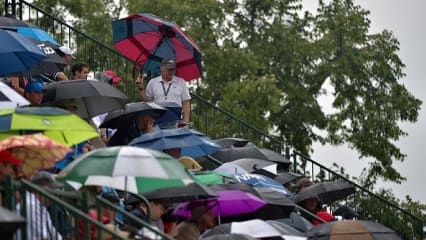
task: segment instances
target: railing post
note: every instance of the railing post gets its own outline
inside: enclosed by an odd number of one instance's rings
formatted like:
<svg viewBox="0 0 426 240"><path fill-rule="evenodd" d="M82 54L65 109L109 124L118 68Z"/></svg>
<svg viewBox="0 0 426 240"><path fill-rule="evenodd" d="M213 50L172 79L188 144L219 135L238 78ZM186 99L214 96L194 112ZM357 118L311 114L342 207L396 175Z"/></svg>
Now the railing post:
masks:
<svg viewBox="0 0 426 240"><path fill-rule="evenodd" d="M10 14L16 16L16 0L5 0L4 4L5 10L4 8L5 14ZM8 9L9 11L9 6L11 7L11 11L9 13Z"/></svg>
<svg viewBox="0 0 426 240"><path fill-rule="evenodd" d="M13 196L14 193L13 188L13 181L11 176L9 175L7 175L4 180L4 194L3 205L7 208L11 210L14 210L15 208L13 201L14 197Z"/></svg>

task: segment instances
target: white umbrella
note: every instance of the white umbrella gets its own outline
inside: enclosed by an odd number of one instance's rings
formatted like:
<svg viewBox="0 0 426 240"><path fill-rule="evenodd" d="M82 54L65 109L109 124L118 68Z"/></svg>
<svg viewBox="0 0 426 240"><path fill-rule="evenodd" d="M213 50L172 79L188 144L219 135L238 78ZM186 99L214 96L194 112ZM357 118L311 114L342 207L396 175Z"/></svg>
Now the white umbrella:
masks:
<svg viewBox="0 0 426 240"><path fill-rule="evenodd" d="M2 82L0 82L0 109L11 108L13 108L19 106L25 106L30 104L29 101L22 96L6 84Z"/></svg>

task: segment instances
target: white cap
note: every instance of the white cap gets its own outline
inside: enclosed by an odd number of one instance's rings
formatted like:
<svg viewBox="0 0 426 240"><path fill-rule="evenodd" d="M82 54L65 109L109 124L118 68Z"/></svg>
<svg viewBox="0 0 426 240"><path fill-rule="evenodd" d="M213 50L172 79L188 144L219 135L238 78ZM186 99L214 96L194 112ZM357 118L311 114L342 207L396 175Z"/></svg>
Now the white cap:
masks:
<svg viewBox="0 0 426 240"><path fill-rule="evenodd" d="M66 55L71 55L72 58L75 58L75 56L74 56L72 51L69 47L63 46L62 45L59 49L60 51Z"/></svg>

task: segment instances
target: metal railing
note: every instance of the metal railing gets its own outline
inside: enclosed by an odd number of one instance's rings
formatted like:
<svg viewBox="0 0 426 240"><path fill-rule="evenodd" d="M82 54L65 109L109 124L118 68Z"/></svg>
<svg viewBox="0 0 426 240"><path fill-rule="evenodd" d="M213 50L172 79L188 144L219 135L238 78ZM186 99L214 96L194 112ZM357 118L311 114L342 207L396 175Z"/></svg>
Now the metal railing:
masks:
<svg viewBox="0 0 426 240"><path fill-rule="evenodd" d="M171 238L162 232L123 209L99 196L92 199L86 190L80 192L60 190L52 190L40 187L26 180L15 181L8 175L3 182L3 205L9 209L20 212L21 216L26 216L26 224L17 232L22 240L29 239L71 239L75 240L84 239L104 239L102 236L108 235L109 239L128 239L116 225L123 223L115 222L114 218L115 214L121 214L135 223L149 230L160 239L171 240ZM108 223L102 221L101 217L108 211L111 216ZM88 211L96 211L98 219L88 215ZM137 235L139 229L132 229L133 234ZM96 206L95 210L92 206Z"/></svg>
<svg viewBox="0 0 426 240"><path fill-rule="evenodd" d="M50 33L61 43L77 50L77 56L79 61L87 63L92 71L101 71L107 69L111 69L124 79L120 83L119 87L134 101L137 97L134 81L135 71L135 63L123 56L114 49L94 39L48 13L25 1L5 0L5 9L8 13L16 15L21 19L31 22ZM274 150L290 158L289 149L285 147L284 143L251 125L247 122L212 104L196 94L192 94L191 106L192 110L191 119L195 124L195 128L214 138L233 137L239 137L249 139L258 146ZM368 208L362 202L376 201L384 206L376 208L376 212L370 210L362 213L362 217L368 219L381 219L384 210L388 214L400 214L402 221L406 223L403 228L391 223L382 222L399 232L406 239L423 239L423 221L419 218L391 203L324 166L297 152L293 152L293 166L296 173L300 167L304 174L309 172L313 177L317 176L316 171L325 178L332 179L342 179L356 185L357 193L352 200L354 206L358 211ZM299 156L300 161L296 160ZM394 212L388 211L390 209Z"/></svg>
<svg viewBox="0 0 426 240"><path fill-rule="evenodd" d="M405 239L424 239L424 233L423 229L424 223L422 219L392 203L380 196L366 189L342 175L323 165L316 162L300 152L293 151L292 155L293 159L293 171L306 176L310 176L313 181L329 181L342 180L351 183L355 188L356 192L345 200L345 205L354 209L357 213L359 219L375 221L385 225L394 230Z"/></svg>

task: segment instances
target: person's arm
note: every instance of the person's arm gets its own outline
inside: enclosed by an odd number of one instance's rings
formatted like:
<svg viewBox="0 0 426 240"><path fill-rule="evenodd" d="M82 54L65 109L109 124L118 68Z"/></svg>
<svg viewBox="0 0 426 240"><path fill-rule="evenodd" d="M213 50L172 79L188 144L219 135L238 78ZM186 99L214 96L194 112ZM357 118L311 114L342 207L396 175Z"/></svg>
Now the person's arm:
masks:
<svg viewBox="0 0 426 240"><path fill-rule="evenodd" d="M19 86L19 77L9 77L10 83L12 88L17 92L23 96L24 96L24 89Z"/></svg>
<svg viewBox="0 0 426 240"><path fill-rule="evenodd" d="M183 120L185 123L189 123L190 117L190 100L184 100L182 103ZM187 126L189 125L185 126L185 127L189 127Z"/></svg>
<svg viewBox="0 0 426 240"><path fill-rule="evenodd" d="M63 73L65 72L58 72L55 77L57 81L58 80L59 81L68 80L68 77Z"/></svg>
<svg viewBox="0 0 426 240"><path fill-rule="evenodd" d="M139 75L138 76L135 82L137 87L137 91L139 92L140 101L141 101L145 102L150 100L148 96L146 94L146 88L144 84L144 80L143 76Z"/></svg>

